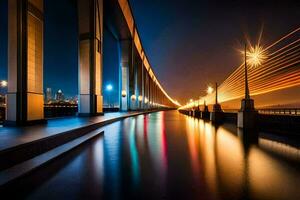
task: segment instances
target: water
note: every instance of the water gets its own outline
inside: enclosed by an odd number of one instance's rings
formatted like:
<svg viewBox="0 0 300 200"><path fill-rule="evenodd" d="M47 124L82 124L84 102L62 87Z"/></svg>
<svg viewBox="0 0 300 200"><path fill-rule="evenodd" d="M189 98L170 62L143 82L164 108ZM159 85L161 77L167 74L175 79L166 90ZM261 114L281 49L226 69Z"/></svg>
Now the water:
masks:
<svg viewBox="0 0 300 200"><path fill-rule="evenodd" d="M25 197L29 199L207 199L300 199L300 149L294 141L294 147L282 142L272 140L272 135L261 134L259 138L252 144L247 141L241 132L237 132L236 126L226 124L216 128L211 123L185 116L180 114L176 111L170 111L150 114L126 119L104 127L105 134L87 143L46 166L18 183L10 195Z"/></svg>

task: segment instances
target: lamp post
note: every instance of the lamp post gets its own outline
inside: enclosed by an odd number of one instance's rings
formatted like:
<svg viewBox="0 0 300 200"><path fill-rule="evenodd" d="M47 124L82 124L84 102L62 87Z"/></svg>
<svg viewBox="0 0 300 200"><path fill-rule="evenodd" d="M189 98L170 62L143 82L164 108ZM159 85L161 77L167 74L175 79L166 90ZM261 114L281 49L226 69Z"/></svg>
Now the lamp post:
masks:
<svg viewBox="0 0 300 200"><path fill-rule="evenodd" d="M223 110L222 112L221 106L218 102L218 85L219 84L215 83L215 104L213 106L213 112L210 113L210 119L213 123L218 124L219 124L223 122L224 115L223 114Z"/></svg>
<svg viewBox="0 0 300 200"><path fill-rule="evenodd" d="M238 121L237 125L239 128L248 129L255 129L256 125L256 120L257 112L255 109L254 104L254 100L250 98L250 95L248 81L248 61L251 66L255 67L261 65L261 64L267 56L265 55L265 51L263 50L261 46L257 45L254 47L250 47L250 49L247 53L247 47L245 43L244 54L244 61L245 83L245 96L243 100L242 98L241 104L241 108L239 112L238 113Z"/></svg>
<svg viewBox="0 0 300 200"><path fill-rule="evenodd" d="M244 54L244 69L245 87L245 95L243 100L242 98L241 107L240 111L254 111L254 103L253 99L250 98L250 95L248 81L248 74L247 57L247 46L245 43Z"/></svg>

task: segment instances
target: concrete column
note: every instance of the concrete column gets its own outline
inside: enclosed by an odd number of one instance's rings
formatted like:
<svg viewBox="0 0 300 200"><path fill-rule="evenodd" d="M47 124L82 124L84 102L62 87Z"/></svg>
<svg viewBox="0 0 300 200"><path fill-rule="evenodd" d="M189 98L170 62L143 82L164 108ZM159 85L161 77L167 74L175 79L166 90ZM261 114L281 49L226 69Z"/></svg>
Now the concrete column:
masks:
<svg viewBox="0 0 300 200"><path fill-rule="evenodd" d="M145 73L144 60L144 56L142 60L141 71L141 90L140 94L142 97L141 105L141 109L143 109L144 111L145 107L145 75L144 77Z"/></svg>
<svg viewBox="0 0 300 200"><path fill-rule="evenodd" d="M9 0L8 4L8 81L7 107L6 120L5 125L22 125L45 122L44 118L43 83L43 29L44 25L43 6L43 0Z"/></svg>
<svg viewBox="0 0 300 200"><path fill-rule="evenodd" d="M138 55L137 56L136 64L137 70L137 93L136 91L137 97L137 108L138 110L142 109L142 103L143 99L142 88L143 88L142 81L142 68L143 66L142 61Z"/></svg>
<svg viewBox="0 0 300 200"><path fill-rule="evenodd" d="M153 82L152 77L150 77L149 82L149 98L151 103L150 104L150 108L153 108Z"/></svg>
<svg viewBox="0 0 300 200"><path fill-rule="evenodd" d="M84 116L88 116L103 114L102 78L102 74L103 36L103 0L77 0L78 4L79 41L79 115Z"/></svg>
<svg viewBox="0 0 300 200"><path fill-rule="evenodd" d="M132 50L132 41L130 40L122 40L124 41L120 41L121 53L121 61L120 65L121 77L121 98L120 103L121 107L121 111L127 111L129 108L129 103L130 99L129 92L129 69L132 64L132 54L131 56Z"/></svg>
<svg viewBox="0 0 300 200"><path fill-rule="evenodd" d="M144 69L145 85L144 84L145 88L144 90L145 96L145 101L144 106L145 104L145 109L148 109L149 107L149 77L148 73L146 69Z"/></svg>
<svg viewBox="0 0 300 200"><path fill-rule="evenodd" d="M132 42L132 46L131 50L132 52L131 54L132 58L132 63L129 68L129 96L130 100L129 109L132 110L136 110L137 108L138 95L137 92L137 70L136 61L136 57L137 51L136 53L135 47L133 41Z"/></svg>

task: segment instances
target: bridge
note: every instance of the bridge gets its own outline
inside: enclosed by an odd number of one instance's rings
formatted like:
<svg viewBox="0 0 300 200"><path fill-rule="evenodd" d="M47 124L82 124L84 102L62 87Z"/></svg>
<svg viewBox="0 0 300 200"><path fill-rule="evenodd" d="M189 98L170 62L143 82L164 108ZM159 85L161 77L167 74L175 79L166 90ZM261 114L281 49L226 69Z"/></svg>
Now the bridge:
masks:
<svg viewBox="0 0 300 200"><path fill-rule="evenodd" d="M74 66L78 72L78 100L62 101L59 96L53 103L44 92L44 66L48 58L44 56L45 31L48 26L45 22L46 0L8 0L8 80L0 82L0 87L7 87L7 94L0 99L0 196L12 199L16 198L41 199L200 199L299 199L300 157L299 133L300 127L300 28L294 29L267 46L253 45L247 40L241 53L242 63L220 83L210 83L206 91L199 91L199 96L182 105L172 97L158 77L144 47L131 5L129 0L68 0L75 7L77 19L78 65ZM118 107L110 107L109 100L104 97L104 66L105 54L111 54L104 47L105 31L117 41L119 59L117 66L110 70L118 76ZM200 72L199 79L206 78ZM110 84L106 90L113 89ZM58 96L63 95L60 90Z"/></svg>
<svg viewBox="0 0 300 200"><path fill-rule="evenodd" d="M142 110L152 108L160 108L164 107L175 108L179 106L179 103L174 101L167 93L157 79L143 48L128 1L121 0L105 1L100 0L96 1L77 1L78 15L79 64L78 69L79 79L79 116L91 116L103 113L102 79L103 47L103 29L105 24L119 41L121 48L120 74L121 80L120 102L122 111L135 110ZM6 125L13 124L21 125L25 124L45 121L44 116L43 77L43 34L44 27L43 16L43 0L32 0L28 1L9 1L8 32L8 57L8 75L7 113L6 120Z"/></svg>

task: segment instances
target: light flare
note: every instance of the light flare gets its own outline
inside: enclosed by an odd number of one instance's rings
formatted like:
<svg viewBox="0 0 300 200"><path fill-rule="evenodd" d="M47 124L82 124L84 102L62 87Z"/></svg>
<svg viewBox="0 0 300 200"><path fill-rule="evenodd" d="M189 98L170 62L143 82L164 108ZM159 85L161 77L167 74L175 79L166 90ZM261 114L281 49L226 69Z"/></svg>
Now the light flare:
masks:
<svg viewBox="0 0 300 200"><path fill-rule="evenodd" d="M258 44L259 45L251 46L250 45L250 49L246 52L247 60L247 62L250 66L255 67L262 65L263 63L267 58L267 54L263 47Z"/></svg>

